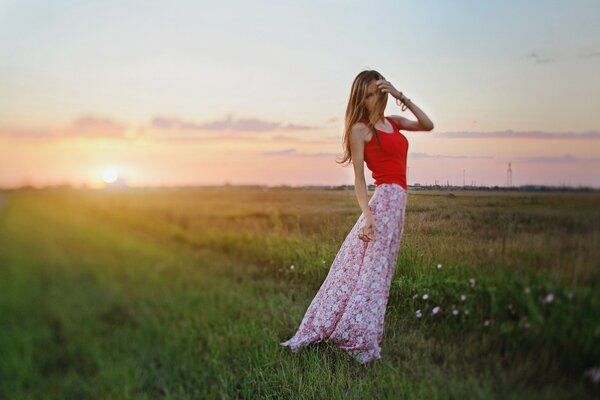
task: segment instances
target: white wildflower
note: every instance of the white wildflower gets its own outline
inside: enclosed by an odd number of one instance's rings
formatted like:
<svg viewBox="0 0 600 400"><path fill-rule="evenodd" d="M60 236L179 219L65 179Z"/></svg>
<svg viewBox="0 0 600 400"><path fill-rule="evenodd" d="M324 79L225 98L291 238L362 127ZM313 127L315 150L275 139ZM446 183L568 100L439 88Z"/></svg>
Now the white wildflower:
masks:
<svg viewBox="0 0 600 400"><path fill-rule="evenodd" d="M440 307L438 306L434 307L432 310L432 314L436 314L440 311Z"/></svg>
<svg viewBox="0 0 600 400"><path fill-rule="evenodd" d="M416 299L418 296L418 294L415 294L413 297L413 299Z"/></svg>
<svg viewBox="0 0 600 400"><path fill-rule="evenodd" d="M420 309L416 311L416 316L417 318L421 318L422 317L422 313Z"/></svg>
<svg viewBox="0 0 600 400"><path fill-rule="evenodd" d="M459 314L459 310L455 308L452 310L452 314L455 315L455 316Z"/></svg>
<svg viewBox="0 0 600 400"><path fill-rule="evenodd" d="M437 269L440 270L438 269L442 269L442 264L440 263L437 264Z"/></svg>
<svg viewBox="0 0 600 400"><path fill-rule="evenodd" d="M294 269L295 267L293 264L289 266L289 269Z"/></svg>
<svg viewBox="0 0 600 400"><path fill-rule="evenodd" d="M554 296L553 293L548 293L543 300L544 303L550 303L554 300Z"/></svg>
<svg viewBox="0 0 600 400"><path fill-rule="evenodd" d="M490 325L490 321L486 319L483 324L484 326L488 326Z"/></svg>
<svg viewBox="0 0 600 400"><path fill-rule="evenodd" d="M588 377L589 379L594 385L600 383L600 368L596 367L597 368L591 368L587 370L584 372L584 376Z"/></svg>
<svg viewBox="0 0 600 400"><path fill-rule="evenodd" d="M474 278L470 278L469 281L472 287L475 286L476 282L476 279Z"/></svg>
<svg viewBox="0 0 600 400"><path fill-rule="evenodd" d="M465 301L466 300L466 296L463 294L460 295L460 300L463 301Z"/></svg>
<svg viewBox="0 0 600 400"><path fill-rule="evenodd" d="M427 293L425 293L422 297L423 300L427 300L429 297Z"/></svg>

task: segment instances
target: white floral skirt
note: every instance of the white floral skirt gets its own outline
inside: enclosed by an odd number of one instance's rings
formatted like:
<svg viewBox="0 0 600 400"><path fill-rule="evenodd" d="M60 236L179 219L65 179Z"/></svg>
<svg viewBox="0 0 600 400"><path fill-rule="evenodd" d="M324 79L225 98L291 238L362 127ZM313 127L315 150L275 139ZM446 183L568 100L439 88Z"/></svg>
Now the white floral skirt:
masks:
<svg viewBox="0 0 600 400"><path fill-rule="evenodd" d="M369 243L363 241L357 236L364 223L364 212L359 218L345 239L333 262L326 278L309 306L295 335L290 339L279 344L289 347L295 353L303 347L316 342L325 341L335 344L361 363L365 363L381 358L381 344L383 339L384 321L390 286L396 267L401 238L403 234L407 193L405 189L398 184L383 183L376 187L375 192L369 201L369 208L374 216L377 232Z"/></svg>

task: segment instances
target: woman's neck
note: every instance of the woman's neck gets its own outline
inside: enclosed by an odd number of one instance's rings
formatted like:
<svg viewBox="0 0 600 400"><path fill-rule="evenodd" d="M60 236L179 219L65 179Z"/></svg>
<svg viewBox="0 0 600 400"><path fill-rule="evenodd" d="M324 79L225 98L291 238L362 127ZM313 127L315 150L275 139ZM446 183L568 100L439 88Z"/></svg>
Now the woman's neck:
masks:
<svg viewBox="0 0 600 400"><path fill-rule="evenodd" d="M375 124L382 122L385 122L384 114L380 114L376 120ZM368 113L367 115L368 117L366 118L370 119L370 115Z"/></svg>
<svg viewBox="0 0 600 400"><path fill-rule="evenodd" d="M374 125L379 124L385 125L385 119L383 115L374 123Z"/></svg>

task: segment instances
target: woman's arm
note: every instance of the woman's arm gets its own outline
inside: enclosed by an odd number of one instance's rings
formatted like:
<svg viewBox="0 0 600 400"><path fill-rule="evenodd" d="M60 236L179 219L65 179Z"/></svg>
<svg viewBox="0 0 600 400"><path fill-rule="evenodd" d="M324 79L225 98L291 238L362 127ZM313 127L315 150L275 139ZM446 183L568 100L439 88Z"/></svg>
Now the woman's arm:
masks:
<svg viewBox="0 0 600 400"><path fill-rule="evenodd" d="M355 181L354 185L355 189L355 193L360 207L365 217L372 217L372 214L368 206L368 200L367 187L364 175L364 154L365 138L368 133L368 128L363 124L355 124L350 133L350 142L353 166L355 177Z"/></svg>
<svg viewBox="0 0 600 400"><path fill-rule="evenodd" d="M414 103L410 101L407 106L413 113L417 117L418 121L414 121L401 116L394 115L390 116L397 124L400 130L413 131L429 131L433 130L434 126L433 122L429 119L427 115Z"/></svg>
<svg viewBox="0 0 600 400"><path fill-rule="evenodd" d="M395 115L390 116L397 124L400 130L413 131L433 131L434 125L430 118L415 104L411 101L409 101L407 107L417 118L417 121L413 121L404 117ZM399 91L389 82L385 80L378 80L378 85L379 89L391 95L395 98L404 102L408 98Z"/></svg>

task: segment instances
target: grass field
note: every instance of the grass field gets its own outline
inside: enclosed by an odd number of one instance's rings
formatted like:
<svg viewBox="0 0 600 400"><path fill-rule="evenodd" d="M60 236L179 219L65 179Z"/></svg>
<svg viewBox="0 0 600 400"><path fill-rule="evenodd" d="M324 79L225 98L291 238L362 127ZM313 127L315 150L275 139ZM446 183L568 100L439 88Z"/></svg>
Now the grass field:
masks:
<svg viewBox="0 0 600 400"><path fill-rule="evenodd" d="M352 191L220 187L216 188L94 191L62 189L0 191L0 398L31 399L99 398L128 399L342 398L346 399L395 398L598 398L600 391L585 375L592 368L600 366L600 193L447 192L409 192L407 220L387 311L381 361L364 367L327 342L316 344L293 354L278 344L293 335L306 309L321 284L342 241L361 213ZM439 314L430 313L434 306L441 306Z"/></svg>

